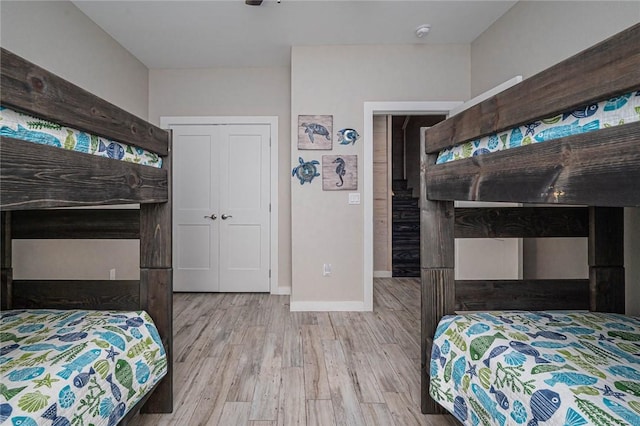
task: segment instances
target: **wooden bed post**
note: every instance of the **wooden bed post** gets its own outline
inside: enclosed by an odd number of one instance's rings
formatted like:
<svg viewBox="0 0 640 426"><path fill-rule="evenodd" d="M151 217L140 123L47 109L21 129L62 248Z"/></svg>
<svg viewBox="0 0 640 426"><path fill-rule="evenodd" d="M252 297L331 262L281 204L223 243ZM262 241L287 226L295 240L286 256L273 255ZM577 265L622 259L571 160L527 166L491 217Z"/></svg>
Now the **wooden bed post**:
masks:
<svg viewBox="0 0 640 426"><path fill-rule="evenodd" d="M0 265L1 269L0 274L0 310L12 309L12 282L13 278L12 273L12 243L11 220L11 212L1 212L1 232L1 244Z"/></svg>
<svg viewBox="0 0 640 426"><path fill-rule="evenodd" d="M444 315L453 313L455 300L454 261L454 203L450 201L431 201L427 199L426 182L426 168L435 163L435 156L426 154L424 144L424 138L422 138L421 157L421 310L421 409L424 414L446 413L446 411L429 396L429 375L431 352L433 338L438 322Z"/></svg>
<svg viewBox="0 0 640 426"><path fill-rule="evenodd" d="M167 373L141 410L147 413L171 413L173 409L173 322L172 249L172 203L171 186L172 178L170 156L163 158L163 168L168 170L168 192L169 202L163 203L140 204L140 296L141 304L153 319L158 329L167 353ZM171 150L171 136L169 142L169 153Z"/></svg>
<svg viewBox="0 0 640 426"><path fill-rule="evenodd" d="M624 260L624 219L623 208L615 207L589 207L589 243L588 247L590 290L590 311L625 313L625 283Z"/></svg>

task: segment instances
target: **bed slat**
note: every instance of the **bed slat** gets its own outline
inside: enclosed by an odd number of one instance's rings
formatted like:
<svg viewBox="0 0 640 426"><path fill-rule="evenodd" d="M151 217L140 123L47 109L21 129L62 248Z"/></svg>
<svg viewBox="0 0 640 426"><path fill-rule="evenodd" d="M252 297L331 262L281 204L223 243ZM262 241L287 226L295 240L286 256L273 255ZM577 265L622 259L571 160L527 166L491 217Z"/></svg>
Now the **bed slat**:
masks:
<svg viewBox="0 0 640 426"><path fill-rule="evenodd" d="M22 58L1 48L0 71L1 77L0 104L64 125L93 134L140 147L164 156L168 155L168 133L112 104Z"/></svg>
<svg viewBox="0 0 640 426"><path fill-rule="evenodd" d="M471 108L433 126L427 132L426 149L428 153L434 153L459 143L563 112L572 110L587 103L631 91L640 89L640 24L638 24L541 72Z"/></svg>
<svg viewBox="0 0 640 426"><path fill-rule="evenodd" d="M140 232L140 213L138 209L62 209L58 210L36 210L16 211L12 212L11 222L13 239L138 239Z"/></svg>
<svg viewBox="0 0 640 426"><path fill-rule="evenodd" d="M640 121L593 132L570 136L552 142L542 143L470 158L440 165L429 166L427 173L428 198L434 200L454 200L520 202L562 204L583 204L603 206L640 206L640 149Z"/></svg>
<svg viewBox="0 0 640 426"><path fill-rule="evenodd" d="M455 285L456 310L466 310L470 311L485 310L589 310L589 279L576 279L574 280L500 280L492 281L456 280Z"/></svg>
<svg viewBox="0 0 640 426"><path fill-rule="evenodd" d="M168 175L167 170L133 164L53 147L45 146L3 137L0 141L0 171L2 184L0 188L0 208L10 210L71 206L167 202Z"/></svg>
<svg viewBox="0 0 640 426"><path fill-rule="evenodd" d="M103 280L97 281L75 280L14 280L12 285L13 299L13 309L35 309L39 308L60 309L120 310L126 310L133 311L140 310L140 304L139 281L133 280Z"/></svg>
<svg viewBox="0 0 640 426"><path fill-rule="evenodd" d="M551 237L585 237L589 235L588 209L583 207L506 207L502 208L455 208L455 238L528 238Z"/></svg>

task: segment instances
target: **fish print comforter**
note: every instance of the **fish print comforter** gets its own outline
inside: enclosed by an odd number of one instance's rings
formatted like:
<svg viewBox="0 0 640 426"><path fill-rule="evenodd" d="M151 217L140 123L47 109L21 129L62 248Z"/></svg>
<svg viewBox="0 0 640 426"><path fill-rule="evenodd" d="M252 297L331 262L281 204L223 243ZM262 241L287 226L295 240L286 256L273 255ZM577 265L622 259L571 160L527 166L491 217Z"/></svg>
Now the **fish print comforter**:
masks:
<svg viewBox="0 0 640 426"><path fill-rule="evenodd" d="M166 355L156 328L147 312L31 310L3 311L0 315L0 424L19 426L51 425L62 426L104 425L112 426L166 374L167 366Z"/></svg>
<svg viewBox="0 0 640 426"><path fill-rule="evenodd" d="M629 93L581 107L573 111L550 117L464 143L440 152L435 164L441 164L474 156L532 144L620 125L640 121L640 91Z"/></svg>
<svg viewBox="0 0 640 426"><path fill-rule="evenodd" d="M465 425L565 425L570 426L593 425L640 425L640 319L621 315L585 312L535 312L511 311L447 316L442 319L436 331L430 362L430 395Z"/></svg>
<svg viewBox="0 0 640 426"><path fill-rule="evenodd" d="M162 167L162 159L156 154L140 148L117 142L93 135L12 110L0 105L0 136L7 137L80 152L158 168Z"/></svg>

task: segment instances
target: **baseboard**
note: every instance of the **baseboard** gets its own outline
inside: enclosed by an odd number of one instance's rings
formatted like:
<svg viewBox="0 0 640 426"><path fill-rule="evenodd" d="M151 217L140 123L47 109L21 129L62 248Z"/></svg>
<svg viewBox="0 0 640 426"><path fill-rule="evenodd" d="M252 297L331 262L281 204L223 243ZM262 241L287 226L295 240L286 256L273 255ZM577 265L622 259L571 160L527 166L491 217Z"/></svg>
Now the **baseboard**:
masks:
<svg viewBox="0 0 640 426"><path fill-rule="evenodd" d="M291 293L291 287L277 287L270 293L273 295L290 295Z"/></svg>
<svg viewBox="0 0 640 426"><path fill-rule="evenodd" d="M371 311L365 308L364 302L360 301L290 301L290 312L303 311L311 312L316 311L326 312L331 311L352 311L356 312L363 311Z"/></svg>
<svg viewBox="0 0 640 426"><path fill-rule="evenodd" d="M374 271L373 273L373 277L376 278L393 278L392 271Z"/></svg>

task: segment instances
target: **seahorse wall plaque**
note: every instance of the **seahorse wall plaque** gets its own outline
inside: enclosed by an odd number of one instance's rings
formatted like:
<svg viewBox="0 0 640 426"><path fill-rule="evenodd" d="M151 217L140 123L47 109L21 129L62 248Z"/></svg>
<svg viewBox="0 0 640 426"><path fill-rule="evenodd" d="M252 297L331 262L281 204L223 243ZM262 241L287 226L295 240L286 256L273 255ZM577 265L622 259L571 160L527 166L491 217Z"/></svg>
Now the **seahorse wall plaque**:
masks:
<svg viewBox="0 0 640 426"><path fill-rule="evenodd" d="M333 115L298 115L298 144L297 146L299 150L332 150L333 119Z"/></svg>
<svg viewBox="0 0 640 426"><path fill-rule="evenodd" d="M357 190L357 155L322 155L322 174L323 190L327 191L346 190Z"/></svg>

